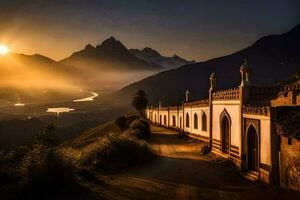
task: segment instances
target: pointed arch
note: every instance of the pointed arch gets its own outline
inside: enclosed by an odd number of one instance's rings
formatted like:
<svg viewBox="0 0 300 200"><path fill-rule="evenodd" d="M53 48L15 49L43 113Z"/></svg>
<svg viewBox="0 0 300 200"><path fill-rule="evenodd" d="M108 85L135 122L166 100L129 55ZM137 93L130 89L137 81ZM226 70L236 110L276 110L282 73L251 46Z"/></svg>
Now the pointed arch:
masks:
<svg viewBox="0 0 300 200"><path fill-rule="evenodd" d="M175 126L176 126L176 118L174 114L172 117L172 125Z"/></svg>
<svg viewBox="0 0 300 200"><path fill-rule="evenodd" d="M247 150L247 169L250 171L256 171L256 173L259 169L260 151L260 137L258 127L257 128L254 124L250 123L246 130Z"/></svg>
<svg viewBox="0 0 300 200"><path fill-rule="evenodd" d="M189 118L189 114L187 113L186 113L186 127L190 127L189 122L190 124L189 120L190 122Z"/></svg>
<svg viewBox="0 0 300 200"><path fill-rule="evenodd" d="M229 114L225 108L224 110L220 116L220 121L221 139L221 149L223 153L229 154L230 149L231 137L231 119Z"/></svg>
<svg viewBox="0 0 300 200"><path fill-rule="evenodd" d="M198 117L197 113L194 113L194 129L198 129Z"/></svg>
<svg viewBox="0 0 300 200"><path fill-rule="evenodd" d="M207 131L207 116L205 112L204 111L201 118L202 124L202 131Z"/></svg>

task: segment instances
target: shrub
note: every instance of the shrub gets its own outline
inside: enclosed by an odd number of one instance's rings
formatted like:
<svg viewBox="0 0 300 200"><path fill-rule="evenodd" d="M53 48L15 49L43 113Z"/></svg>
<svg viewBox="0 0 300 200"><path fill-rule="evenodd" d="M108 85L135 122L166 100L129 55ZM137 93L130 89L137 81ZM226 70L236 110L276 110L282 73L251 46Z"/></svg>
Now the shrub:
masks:
<svg viewBox="0 0 300 200"><path fill-rule="evenodd" d="M115 120L115 122L118 126L120 128L121 132L123 132L129 128L129 123L128 119L124 116L122 116L120 117Z"/></svg>
<svg viewBox="0 0 300 200"><path fill-rule="evenodd" d="M72 191L77 191L74 188L78 187L75 177L73 173L72 167L70 163L62 159L60 152L55 148L48 148L42 145L35 145L28 153L24 158L22 166L22 173L25 177L23 194L22 198L32 197L37 198L44 198L50 195L61 194L65 194Z"/></svg>
<svg viewBox="0 0 300 200"><path fill-rule="evenodd" d="M130 136L131 136L138 139L149 139L151 135L150 127L149 122L143 119L137 119L135 120L134 120L128 132Z"/></svg>
<svg viewBox="0 0 300 200"><path fill-rule="evenodd" d="M13 152L6 153L2 151L1 153L0 151L0 184L4 184L16 182L20 177L18 173L17 172L16 168L13 164L12 160L14 156L13 153Z"/></svg>
<svg viewBox="0 0 300 200"><path fill-rule="evenodd" d="M47 125L40 133L35 136L33 144L39 144L44 145L48 147L52 147L57 145L58 143L55 133L54 134L55 126L51 124L49 125Z"/></svg>
<svg viewBox="0 0 300 200"><path fill-rule="evenodd" d="M97 147L87 155L82 158L86 160L82 162L88 165L95 164L101 168L107 167L107 165L115 167L128 167L141 164L149 161L153 158L154 154L153 153L145 142L137 141L136 139L130 138L126 136L115 136L111 137L108 137L99 142Z"/></svg>
<svg viewBox="0 0 300 200"><path fill-rule="evenodd" d="M127 114L126 117L130 125L134 120L135 120L139 118L140 117L134 114Z"/></svg>

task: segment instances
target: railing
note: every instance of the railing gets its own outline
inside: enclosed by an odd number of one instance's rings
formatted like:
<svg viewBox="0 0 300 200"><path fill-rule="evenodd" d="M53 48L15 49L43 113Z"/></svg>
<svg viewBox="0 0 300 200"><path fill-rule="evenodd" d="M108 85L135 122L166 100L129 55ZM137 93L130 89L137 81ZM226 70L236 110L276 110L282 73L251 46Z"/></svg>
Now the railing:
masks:
<svg viewBox="0 0 300 200"><path fill-rule="evenodd" d="M213 100L238 100L240 96L239 89L240 88L230 88L232 89L219 90L214 92L213 95Z"/></svg>

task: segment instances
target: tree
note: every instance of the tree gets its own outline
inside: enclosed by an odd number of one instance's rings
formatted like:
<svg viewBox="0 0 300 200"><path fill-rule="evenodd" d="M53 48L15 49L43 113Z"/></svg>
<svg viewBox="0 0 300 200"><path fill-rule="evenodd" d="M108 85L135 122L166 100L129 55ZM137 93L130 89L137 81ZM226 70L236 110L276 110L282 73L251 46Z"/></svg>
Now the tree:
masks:
<svg viewBox="0 0 300 200"><path fill-rule="evenodd" d="M50 124L48 125L36 135L34 139L34 143L37 144L43 145L48 147L52 147L57 146L58 142L55 135L54 130L55 132L55 126L52 124Z"/></svg>
<svg viewBox="0 0 300 200"><path fill-rule="evenodd" d="M133 98L131 105L139 112L142 117L144 117L144 112L147 106L148 102L147 96L145 92L142 90L138 90Z"/></svg>

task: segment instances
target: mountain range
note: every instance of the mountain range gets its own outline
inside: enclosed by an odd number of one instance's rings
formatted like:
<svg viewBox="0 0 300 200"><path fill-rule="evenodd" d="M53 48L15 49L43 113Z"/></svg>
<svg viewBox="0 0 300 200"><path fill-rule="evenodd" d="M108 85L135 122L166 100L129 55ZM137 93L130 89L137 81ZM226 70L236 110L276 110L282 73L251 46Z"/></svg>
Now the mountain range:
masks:
<svg viewBox="0 0 300 200"><path fill-rule="evenodd" d="M131 84L123 88L115 94L120 95L124 98L124 95L131 96L139 89L144 90L148 95L150 104L157 105L160 100L163 105L178 104L184 99L184 94L187 89L191 91L192 99L208 98L209 78L211 73L215 71L217 78L217 88L219 89L239 86L240 80L240 74L239 70L242 63L247 59L251 71L251 84L256 85L271 85L276 84L287 79L300 71L300 25L297 26L286 33L278 35L271 35L261 38L252 45L244 49L229 55L209 60L204 62L200 62L183 66L178 68L162 72Z"/></svg>
<svg viewBox="0 0 300 200"><path fill-rule="evenodd" d="M44 94L45 90L50 94L51 89L54 99L56 95L62 96L71 93L75 93L81 90L91 91L100 89L106 91L110 91L115 90L127 84L149 76L164 70L166 70L166 65L159 61L166 59L169 60L179 60L173 62L175 68L181 63L184 64L184 59L177 57L171 58L163 57L156 50L151 50L162 58L156 62L140 58L135 55L120 42L113 37L110 37L95 47L89 44L83 49L72 54L68 57L60 61L56 61L42 55L37 54L33 55L27 55L15 53L11 53L5 56L0 56L0 76L1 80L0 85L1 90L0 95L0 103L19 101L15 99L24 99L31 95L33 100L34 96L45 97L46 101L49 95ZM168 67L171 67L172 62L168 61Z"/></svg>
<svg viewBox="0 0 300 200"><path fill-rule="evenodd" d="M176 68L185 65L195 63L195 61L189 61L184 59L180 57L175 54L174 56L170 57L162 56L160 53L153 49L148 47L145 48L141 50L137 49L130 49L129 51L134 55L139 58L148 62L148 63L152 63L156 65L158 65L166 69Z"/></svg>
<svg viewBox="0 0 300 200"><path fill-rule="evenodd" d="M90 66L95 67L100 70L110 70L108 71L114 70L131 71L142 70L146 71L161 70L161 66L157 65L154 63L150 63L131 54L129 50L119 41L112 37L108 38L110 39L105 40L102 44L95 47L89 44L84 49L74 53L71 56L60 61L60 63L67 64L67 65L85 67Z"/></svg>

